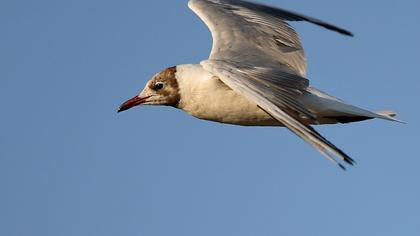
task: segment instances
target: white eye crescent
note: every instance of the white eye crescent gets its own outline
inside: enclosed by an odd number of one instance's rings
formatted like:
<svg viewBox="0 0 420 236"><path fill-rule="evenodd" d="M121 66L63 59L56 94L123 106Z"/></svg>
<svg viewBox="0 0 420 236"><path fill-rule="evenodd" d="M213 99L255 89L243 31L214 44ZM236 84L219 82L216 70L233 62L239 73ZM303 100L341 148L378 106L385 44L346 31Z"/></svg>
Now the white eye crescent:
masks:
<svg viewBox="0 0 420 236"><path fill-rule="evenodd" d="M163 89L165 85L165 83L161 82L156 82L154 86L154 88L156 91L159 90Z"/></svg>

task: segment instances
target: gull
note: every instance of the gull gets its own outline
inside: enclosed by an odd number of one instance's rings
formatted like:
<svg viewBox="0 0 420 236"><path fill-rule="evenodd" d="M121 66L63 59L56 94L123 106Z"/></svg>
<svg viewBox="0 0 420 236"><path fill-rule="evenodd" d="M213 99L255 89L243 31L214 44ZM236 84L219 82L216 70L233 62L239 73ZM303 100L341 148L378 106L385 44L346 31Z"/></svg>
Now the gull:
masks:
<svg viewBox="0 0 420 236"><path fill-rule="evenodd" d="M209 59L197 64L178 65L164 70L152 77L140 94L122 104L118 112L124 111L139 105L160 105L178 108L199 119L241 126L276 126L285 127L314 147L325 157L345 170L345 164L354 165L355 161L314 129L313 125L349 123L378 118L391 121L399 121L393 118L397 115L393 111L373 112L349 104L311 86L306 76L307 66L303 48L297 33L288 23L295 21L305 21L348 36L354 36L351 32L314 18L282 9L244 0L190 0L188 5L201 19L211 31L213 44Z"/></svg>

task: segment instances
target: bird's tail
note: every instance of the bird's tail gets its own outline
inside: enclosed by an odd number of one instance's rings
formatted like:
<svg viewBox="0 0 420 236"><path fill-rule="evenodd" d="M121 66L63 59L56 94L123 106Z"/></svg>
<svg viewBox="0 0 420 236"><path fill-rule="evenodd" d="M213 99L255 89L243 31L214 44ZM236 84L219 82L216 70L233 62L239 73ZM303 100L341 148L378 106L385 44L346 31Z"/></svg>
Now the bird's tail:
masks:
<svg viewBox="0 0 420 236"><path fill-rule="evenodd" d="M406 123L400 120L396 119L397 113L392 111L380 111L375 113L381 117L377 117L377 118L381 118L386 120L393 121L401 123Z"/></svg>
<svg viewBox="0 0 420 236"><path fill-rule="evenodd" d="M395 118L397 115L395 112L387 110L384 111L374 112L349 104L339 99L317 89L312 87L311 86L308 90L312 96L310 98L307 102L313 102L309 105L316 107L320 106L319 110L323 110L323 106L328 108L326 114L324 114L324 118L330 119L339 123L346 123L357 122L377 118L396 122L405 123Z"/></svg>

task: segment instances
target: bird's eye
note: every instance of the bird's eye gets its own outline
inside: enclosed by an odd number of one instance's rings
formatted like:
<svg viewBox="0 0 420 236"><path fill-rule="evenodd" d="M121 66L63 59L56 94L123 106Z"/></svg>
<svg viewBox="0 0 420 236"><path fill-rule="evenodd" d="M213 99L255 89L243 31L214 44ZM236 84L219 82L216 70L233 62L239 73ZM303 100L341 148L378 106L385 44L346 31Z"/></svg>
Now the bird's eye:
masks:
<svg viewBox="0 0 420 236"><path fill-rule="evenodd" d="M154 89L157 90L155 91L160 90L164 88L164 83L162 82L157 82L154 87Z"/></svg>

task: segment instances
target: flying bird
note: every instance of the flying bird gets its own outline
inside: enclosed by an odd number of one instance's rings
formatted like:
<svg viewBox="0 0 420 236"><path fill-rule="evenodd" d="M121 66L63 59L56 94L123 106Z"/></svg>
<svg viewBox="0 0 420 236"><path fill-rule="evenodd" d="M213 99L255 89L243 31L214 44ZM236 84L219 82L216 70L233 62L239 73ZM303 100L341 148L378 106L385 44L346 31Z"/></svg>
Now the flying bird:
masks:
<svg viewBox="0 0 420 236"><path fill-rule="evenodd" d="M390 111L372 112L346 103L311 86L306 76L307 66L303 48L297 32L287 23L293 21L305 21L347 36L354 36L351 32L314 18L282 9L244 0L190 0L188 5L204 22L210 30L213 38L213 45L209 59L197 64L180 65L168 68L155 75L146 85L140 94L122 104L119 113L139 105L158 105L171 106L183 110L191 115L200 119L242 126L278 126L285 127L310 144L328 159L345 170L345 164L354 165L355 161L316 131L312 125L333 124L357 122L376 118L395 121L396 114Z"/></svg>

